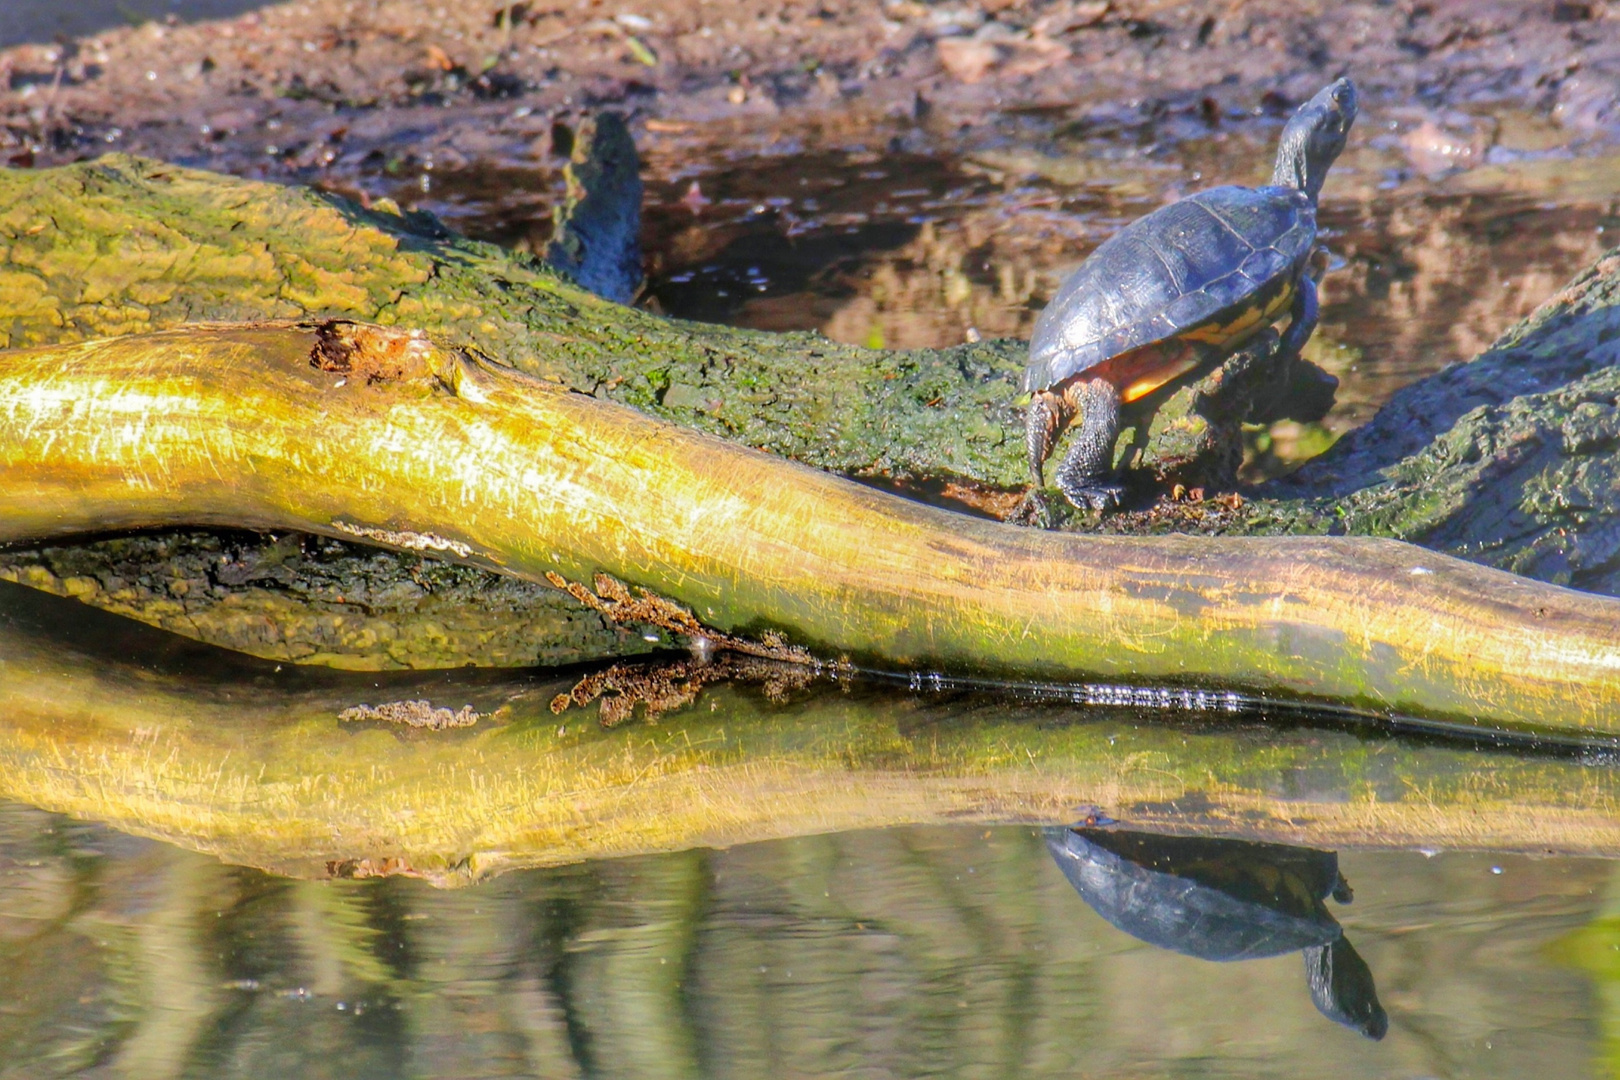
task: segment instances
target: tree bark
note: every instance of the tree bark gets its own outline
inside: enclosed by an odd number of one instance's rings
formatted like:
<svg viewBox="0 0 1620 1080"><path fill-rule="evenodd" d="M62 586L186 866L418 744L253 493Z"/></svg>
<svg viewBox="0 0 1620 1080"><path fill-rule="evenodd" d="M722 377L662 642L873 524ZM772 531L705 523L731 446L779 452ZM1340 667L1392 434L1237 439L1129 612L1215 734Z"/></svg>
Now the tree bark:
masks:
<svg viewBox="0 0 1620 1080"><path fill-rule="evenodd" d="M1023 358L1019 342L890 353L843 346L812 334L768 334L668 320L606 302L560 280L534 259L452 236L429 217L370 212L325 195L113 156L48 172L0 170L0 342L15 346L80 340L200 321L340 315L414 327L555 383L821 468L958 504L1005 510L1017 499L1024 476L1015 377ZM1378 418L1287 484L1267 485L1240 506L1209 501L1076 524L1118 533L1363 533L1411 540L1485 564L1595 591L1620 591L1620 484L1614 474L1620 392L1612 340L1620 320L1620 259L1605 259L1480 358L1405 390ZM0 574L209 641L276 659L370 668L559 662L647 649L652 629L618 630L554 591L415 554L397 554L332 539L196 530L0 551ZM1174 442L1175 401L1153 438Z"/></svg>
<svg viewBox="0 0 1620 1080"><path fill-rule="evenodd" d="M0 353L0 542L199 523L357 538L408 552L429 552L532 581L606 575L686 605L705 626L726 634L785 634L795 646L891 668L987 671L1024 679L1149 679L1280 692L1486 728L1611 736L1620 730L1620 602L1536 583L1399 543L1367 538L1098 537L1024 529L932 508L543 382L410 332L346 322L318 326L199 328Z"/></svg>

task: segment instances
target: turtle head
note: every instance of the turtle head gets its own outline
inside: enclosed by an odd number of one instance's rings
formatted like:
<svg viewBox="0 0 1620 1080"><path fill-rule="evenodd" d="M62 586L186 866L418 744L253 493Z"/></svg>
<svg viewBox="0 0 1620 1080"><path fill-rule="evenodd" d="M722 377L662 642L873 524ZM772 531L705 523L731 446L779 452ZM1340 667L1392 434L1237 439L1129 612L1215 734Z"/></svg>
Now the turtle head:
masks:
<svg viewBox="0 0 1620 1080"><path fill-rule="evenodd" d="M1273 185L1293 187L1305 192L1313 201L1317 198L1327 172L1345 146L1350 128L1358 112L1358 95L1350 78L1339 78L1299 108L1283 131L1272 181Z"/></svg>

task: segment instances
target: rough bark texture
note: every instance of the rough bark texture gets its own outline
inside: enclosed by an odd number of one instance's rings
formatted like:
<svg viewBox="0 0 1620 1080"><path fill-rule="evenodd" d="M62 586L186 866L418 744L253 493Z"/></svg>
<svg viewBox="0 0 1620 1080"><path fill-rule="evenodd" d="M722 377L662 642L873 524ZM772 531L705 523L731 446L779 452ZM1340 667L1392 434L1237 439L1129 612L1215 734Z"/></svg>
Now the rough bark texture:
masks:
<svg viewBox="0 0 1620 1080"><path fill-rule="evenodd" d="M1023 346L1000 341L946 350L887 353L844 346L812 334L766 334L668 320L608 303L562 282L531 258L450 236L429 219L370 212L313 191L259 184L117 156L53 172L0 171L0 343L19 346L160 328L188 321L340 314L424 328L517 367L673 421L840 472L1000 507L1023 480L1015 381ZM1620 379L1613 366L1620 265L1607 258L1477 360L1407 389L1377 420L1284 486L1237 509L1209 502L1105 519L1112 532L1365 533L1398 537L1556 582L1609 592L1620 545L1612 453ZM424 560L325 540L308 542L194 533L116 541L0 553L0 574L258 655L367 668L565 660L645 648L641 635L616 632L550 590L462 569L423 575ZM1153 435L1174 454L1179 403L1171 401ZM225 563L281 567L277 574L217 570ZM470 607L457 589L502 599Z"/></svg>
<svg viewBox="0 0 1620 1080"><path fill-rule="evenodd" d="M183 635L270 659L359 670L567 664L589 657L626 656L679 643L653 626L617 627L557 589L413 553L401 553L303 534L181 530L138 534L94 542L0 551L0 580L14 581L137 619Z"/></svg>

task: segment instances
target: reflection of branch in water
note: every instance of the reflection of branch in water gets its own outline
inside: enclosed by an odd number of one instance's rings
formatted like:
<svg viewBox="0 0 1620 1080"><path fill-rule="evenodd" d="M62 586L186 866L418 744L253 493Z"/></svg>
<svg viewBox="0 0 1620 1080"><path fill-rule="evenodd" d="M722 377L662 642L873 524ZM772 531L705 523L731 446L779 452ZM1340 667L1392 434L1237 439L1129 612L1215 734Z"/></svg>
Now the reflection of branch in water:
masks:
<svg viewBox="0 0 1620 1080"><path fill-rule="evenodd" d="M436 709L428 700L400 700L377 705L361 704L346 709L339 713L338 719L345 722L378 721L434 730L474 725L485 716L468 705L458 710L440 707Z"/></svg>
<svg viewBox="0 0 1620 1080"><path fill-rule="evenodd" d="M829 669L804 648L788 644L780 634L768 630L757 640L716 632L702 625L687 608L639 587L634 596L626 585L605 574L595 574L592 589L549 572L545 577L554 586L618 625L650 625L687 638L692 650L692 658L643 663L618 663L580 679L570 692L556 696L550 704L553 714L600 699L600 720L608 728L631 718L637 703L645 705L645 717L650 723L665 713L692 703L706 685L722 681L758 683L769 700L780 703L792 692L804 688Z"/></svg>
<svg viewBox="0 0 1620 1080"><path fill-rule="evenodd" d="M777 704L786 700L793 692L804 689L823 674L822 669L802 664L728 653L713 657L698 656L661 662L619 663L581 678L569 692L557 695L551 702L552 713L560 714L572 706L583 706L600 699L600 720L604 727L613 727L630 718L637 704L644 704L646 721L655 722L660 715L693 703L705 686L724 681L758 684L767 699Z"/></svg>
<svg viewBox="0 0 1620 1080"><path fill-rule="evenodd" d="M1323 901L1350 902L1353 895L1333 852L1276 844L1103 829L1087 826L1047 829L1047 846L1054 860L1084 901L1113 926L1151 945L1206 960L1229 961L1275 956L1297 951L1304 953L1308 990L1321 1014L1376 1041L1387 1033L1388 1017L1378 1000L1372 972L1347 939Z"/></svg>

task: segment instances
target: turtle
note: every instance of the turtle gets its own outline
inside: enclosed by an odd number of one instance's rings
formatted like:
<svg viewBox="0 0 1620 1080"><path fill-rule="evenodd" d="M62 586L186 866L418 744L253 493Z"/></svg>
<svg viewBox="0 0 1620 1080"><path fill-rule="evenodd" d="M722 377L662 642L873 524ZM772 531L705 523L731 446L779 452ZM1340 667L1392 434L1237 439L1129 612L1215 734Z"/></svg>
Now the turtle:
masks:
<svg viewBox="0 0 1620 1080"><path fill-rule="evenodd" d="M1333 82L1299 108L1282 133L1271 184L1259 187L1223 186L1197 192L1136 220L1099 246L1063 283L1034 326L1021 390L1031 395L1025 434L1035 493L1044 485L1043 467L1062 431L1079 415L1079 429L1056 475L1057 486L1076 507L1106 510L1118 505L1124 491L1111 477L1122 407L1150 397L1162 388L1220 364L1288 313L1291 322L1275 346L1278 362L1294 361L1317 325L1317 288L1309 269L1316 246L1318 196L1327 171L1340 154L1358 110L1358 95L1348 77Z"/></svg>
<svg viewBox="0 0 1620 1080"><path fill-rule="evenodd" d="M1352 946L1324 903L1329 897L1346 904L1354 895L1339 870L1336 853L1311 848L1224 839L1169 836L1121 829L1072 826L1046 829L1046 843L1055 862L1085 902L1114 927L1152 945L1205 960L1233 961L1304 952L1309 995L1322 1014L1377 1041L1387 1033L1388 1017L1379 1002L1370 969Z"/></svg>

